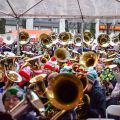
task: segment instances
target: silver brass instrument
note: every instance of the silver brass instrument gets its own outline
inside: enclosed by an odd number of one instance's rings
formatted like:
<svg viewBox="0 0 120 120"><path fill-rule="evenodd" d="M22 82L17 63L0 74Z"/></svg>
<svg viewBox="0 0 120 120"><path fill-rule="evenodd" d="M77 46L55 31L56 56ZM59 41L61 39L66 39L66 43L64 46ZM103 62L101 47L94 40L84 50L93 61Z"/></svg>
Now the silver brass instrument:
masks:
<svg viewBox="0 0 120 120"><path fill-rule="evenodd" d="M81 46L82 41L81 38L81 34L78 34L74 36L74 44L77 46Z"/></svg>
<svg viewBox="0 0 120 120"><path fill-rule="evenodd" d="M14 119L18 119L21 115L22 114L26 112L29 112L33 110L34 109L36 109L42 117L43 115L44 117L44 113L45 109L44 106L42 102L39 98L35 93L36 92L34 92L30 90L28 94L28 91L21 102L20 100L20 104L19 102L15 107L10 110L10 113Z"/></svg>

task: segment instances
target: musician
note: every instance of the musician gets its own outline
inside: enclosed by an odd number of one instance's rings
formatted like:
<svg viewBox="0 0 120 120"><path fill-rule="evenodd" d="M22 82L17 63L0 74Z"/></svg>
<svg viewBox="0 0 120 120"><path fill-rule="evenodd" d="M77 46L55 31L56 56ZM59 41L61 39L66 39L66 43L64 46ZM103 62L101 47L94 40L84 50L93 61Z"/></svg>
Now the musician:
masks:
<svg viewBox="0 0 120 120"><path fill-rule="evenodd" d="M6 111L8 112L13 108L23 99L24 93L22 89L16 87L12 87L8 89L4 94L2 98L3 104L5 108ZM27 113L23 113L17 120L39 120L37 118L30 113L26 112Z"/></svg>
<svg viewBox="0 0 120 120"><path fill-rule="evenodd" d="M105 98L104 94L103 94L96 89L95 88L94 86L95 80L92 74L88 73L90 74L87 73L86 75L88 79L88 84L87 88L85 92L86 93L89 95L90 99L90 103L86 110L86 118L97 118L101 117L104 118L105 116L106 105Z"/></svg>

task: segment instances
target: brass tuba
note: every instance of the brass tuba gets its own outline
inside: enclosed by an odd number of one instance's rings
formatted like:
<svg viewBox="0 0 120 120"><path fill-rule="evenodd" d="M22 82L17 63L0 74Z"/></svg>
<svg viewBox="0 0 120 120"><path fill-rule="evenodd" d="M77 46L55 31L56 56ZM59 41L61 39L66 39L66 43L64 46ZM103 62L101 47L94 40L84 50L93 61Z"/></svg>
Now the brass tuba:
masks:
<svg viewBox="0 0 120 120"><path fill-rule="evenodd" d="M44 33L39 36L40 42L42 46L49 46L52 41L51 42L51 37L48 35Z"/></svg>
<svg viewBox="0 0 120 120"><path fill-rule="evenodd" d="M96 66L97 61L98 59L98 55L95 53L91 51L87 52L84 52L80 58L80 63L86 66L86 67L95 66Z"/></svg>
<svg viewBox="0 0 120 120"><path fill-rule="evenodd" d="M84 90L83 87L82 83L79 78L72 74L64 73L62 73L51 79L49 85L47 89L47 95L52 105L59 109L64 110L68 110L74 108L79 104L82 103L83 91Z"/></svg>
<svg viewBox="0 0 120 120"><path fill-rule="evenodd" d="M70 34L66 32L63 32L59 34L59 38L62 42L62 45L65 45L69 42L70 38Z"/></svg>
<svg viewBox="0 0 120 120"><path fill-rule="evenodd" d="M22 77L20 76L21 75L14 71L6 71L5 73L8 80L6 83L6 84L4 88L5 90L12 86L14 84L12 83L17 83L22 81Z"/></svg>
<svg viewBox="0 0 120 120"><path fill-rule="evenodd" d="M69 59L70 55L68 51L64 48L59 48L54 51L54 55L57 59L57 61L61 62L65 62Z"/></svg>
<svg viewBox="0 0 120 120"><path fill-rule="evenodd" d="M29 34L27 32L23 31L19 33L19 41L20 45L24 45L28 43L30 40Z"/></svg>
<svg viewBox="0 0 120 120"><path fill-rule="evenodd" d="M90 44L93 40L93 36L91 32L86 30L84 33L84 41L86 44Z"/></svg>
<svg viewBox="0 0 120 120"><path fill-rule="evenodd" d="M99 44L104 47L107 47L109 44L110 40L109 35L105 34L100 34L97 39L98 44Z"/></svg>

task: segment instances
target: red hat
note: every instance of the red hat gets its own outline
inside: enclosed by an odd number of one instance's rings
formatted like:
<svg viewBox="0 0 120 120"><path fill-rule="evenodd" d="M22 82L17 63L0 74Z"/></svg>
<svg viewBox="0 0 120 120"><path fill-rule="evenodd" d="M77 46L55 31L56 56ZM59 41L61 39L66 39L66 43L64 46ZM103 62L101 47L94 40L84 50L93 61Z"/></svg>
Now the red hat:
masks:
<svg viewBox="0 0 120 120"><path fill-rule="evenodd" d="M50 58L49 62L54 63L52 64L57 64L57 58L53 56L53 57Z"/></svg>
<svg viewBox="0 0 120 120"><path fill-rule="evenodd" d="M19 73L21 76L23 80L20 82L19 83L20 86L22 86L27 82L29 82L30 78L30 67L28 66L19 71Z"/></svg>
<svg viewBox="0 0 120 120"><path fill-rule="evenodd" d="M49 70L54 70L54 67L52 63L51 62L47 62L44 66L44 68L51 69Z"/></svg>

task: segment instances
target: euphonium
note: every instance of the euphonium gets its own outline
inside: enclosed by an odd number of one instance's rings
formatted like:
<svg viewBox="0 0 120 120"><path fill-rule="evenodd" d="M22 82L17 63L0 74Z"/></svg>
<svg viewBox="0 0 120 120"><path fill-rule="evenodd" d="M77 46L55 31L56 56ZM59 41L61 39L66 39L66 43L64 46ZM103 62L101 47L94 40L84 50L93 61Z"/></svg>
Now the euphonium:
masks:
<svg viewBox="0 0 120 120"><path fill-rule="evenodd" d="M40 35L39 38L42 46L43 44L43 46L46 45L44 46L49 46L51 42L51 37L48 35L44 33Z"/></svg>
<svg viewBox="0 0 120 120"><path fill-rule="evenodd" d="M100 34L97 39L98 44L99 44L104 47L107 47L109 44L110 39L108 35L106 34Z"/></svg>
<svg viewBox="0 0 120 120"><path fill-rule="evenodd" d="M63 45L66 45L68 42L70 38L70 34L67 33L67 32L63 32L59 34L59 38L62 42Z"/></svg>
<svg viewBox="0 0 120 120"><path fill-rule="evenodd" d="M91 32L86 30L84 33L84 41L86 44L90 44L93 40L93 36Z"/></svg>
<svg viewBox="0 0 120 120"><path fill-rule="evenodd" d="M27 44L29 41L30 40L29 36L30 35L26 32L23 31L19 33L19 43L22 45Z"/></svg>
<svg viewBox="0 0 120 120"><path fill-rule="evenodd" d="M86 67L95 66L97 62L98 58L98 55L95 53L91 51L87 52L84 52L80 58L80 63L86 66Z"/></svg>
<svg viewBox="0 0 120 120"><path fill-rule="evenodd" d="M64 48L59 48L54 51L54 55L57 59L57 61L61 62L65 62L69 59L70 55L68 51Z"/></svg>

